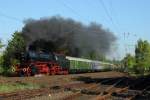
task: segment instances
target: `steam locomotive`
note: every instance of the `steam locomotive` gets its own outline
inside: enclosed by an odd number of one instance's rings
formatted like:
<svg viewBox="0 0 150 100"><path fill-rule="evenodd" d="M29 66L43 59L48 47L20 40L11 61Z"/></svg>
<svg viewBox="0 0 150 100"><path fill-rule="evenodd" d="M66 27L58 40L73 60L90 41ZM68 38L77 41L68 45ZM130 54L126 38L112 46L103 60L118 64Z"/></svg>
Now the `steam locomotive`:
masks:
<svg viewBox="0 0 150 100"><path fill-rule="evenodd" d="M30 76L38 74L44 74L53 75L57 74L61 75L63 74L65 75L71 73L76 73L91 72L100 71L106 69L112 69L114 65L109 63L105 63L103 62L86 59L73 57L62 55L64 54L59 54L51 52L41 52L43 51L38 52L32 51L28 51L28 52L21 54L21 58L20 63L15 66L15 72L20 76Z"/></svg>

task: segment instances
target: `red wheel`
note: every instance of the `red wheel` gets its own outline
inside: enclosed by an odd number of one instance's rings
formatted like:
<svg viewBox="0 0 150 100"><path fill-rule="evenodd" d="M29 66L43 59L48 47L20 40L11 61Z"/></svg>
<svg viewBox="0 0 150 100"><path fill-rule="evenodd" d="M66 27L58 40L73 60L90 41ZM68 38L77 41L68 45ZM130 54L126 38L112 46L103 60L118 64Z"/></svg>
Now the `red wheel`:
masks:
<svg viewBox="0 0 150 100"><path fill-rule="evenodd" d="M23 69L24 74L27 70L26 68L23 68Z"/></svg>
<svg viewBox="0 0 150 100"><path fill-rule="evenodd" d="M29 67L27 69L27 76L31 76L31 71Z"/></svg>

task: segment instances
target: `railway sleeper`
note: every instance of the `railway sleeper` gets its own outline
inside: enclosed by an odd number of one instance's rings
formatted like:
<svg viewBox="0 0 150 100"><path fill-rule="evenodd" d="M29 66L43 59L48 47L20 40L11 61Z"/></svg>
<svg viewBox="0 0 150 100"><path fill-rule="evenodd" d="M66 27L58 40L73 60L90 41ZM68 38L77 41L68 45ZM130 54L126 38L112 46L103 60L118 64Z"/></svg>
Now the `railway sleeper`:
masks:
<svg viewBox="0 0 150 100"><path fill-rule="evenodd" d="M97 95L101 93L100 91L90 90L85 89L81 90L82 95L83 94L92 95Z"/></svg>

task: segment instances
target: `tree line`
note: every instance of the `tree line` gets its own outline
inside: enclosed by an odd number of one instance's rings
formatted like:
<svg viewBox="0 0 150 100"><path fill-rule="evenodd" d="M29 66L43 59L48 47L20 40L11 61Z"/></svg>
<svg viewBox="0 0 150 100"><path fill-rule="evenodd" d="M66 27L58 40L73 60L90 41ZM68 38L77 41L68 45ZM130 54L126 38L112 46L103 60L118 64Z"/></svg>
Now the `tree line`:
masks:
<svg viewBox="0 0 150 100"><path fill-rule="evenodd" d="M149 74L150 68L150 44L147 40L143 40L139 39L137 42L136 46L135 47L135 55L127 54L126 55L122 61L124 67L128 72L138 74L144 74L142 75L147 74Z"/></svg>

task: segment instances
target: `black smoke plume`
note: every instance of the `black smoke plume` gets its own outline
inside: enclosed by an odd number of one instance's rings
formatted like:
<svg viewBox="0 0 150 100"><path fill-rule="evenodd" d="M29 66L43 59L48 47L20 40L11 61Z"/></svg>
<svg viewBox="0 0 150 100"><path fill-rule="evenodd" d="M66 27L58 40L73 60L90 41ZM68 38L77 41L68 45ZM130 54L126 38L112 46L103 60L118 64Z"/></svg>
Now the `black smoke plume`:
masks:
<svg viewBox="0 0 150 100"><path fill-rule="evenodd" d="M116 40L116 36L111 32L107 29L104 29L101 24L93 23L92 23L89 25L85 25L79 22L75 21L71 19L67 19L60 17L56 16L54 17L48 18L44 18L39 20L29 19L25 21L25 25L23 28L22 33L26 40L28 46L33 49L34 47L35 51L37 48L40 48L55 51L62 51L66 54L70 56L83 57L93 56L97 59L98 55L103 55L103 56L109 52L111 48L111 46Z"/></svg>

